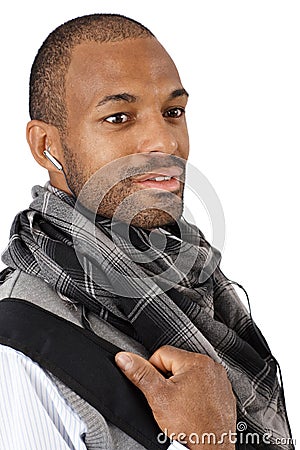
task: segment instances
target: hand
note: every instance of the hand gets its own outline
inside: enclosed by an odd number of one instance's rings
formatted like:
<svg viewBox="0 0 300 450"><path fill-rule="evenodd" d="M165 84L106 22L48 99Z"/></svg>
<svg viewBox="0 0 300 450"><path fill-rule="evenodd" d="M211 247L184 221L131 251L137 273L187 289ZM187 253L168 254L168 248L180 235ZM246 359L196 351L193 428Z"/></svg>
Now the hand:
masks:
<svg viewBox="0 0 300 450"><path fill-rule="evenodd" d="M131 382L143 392L153 413L155 419L161 429L172 439L182 441L186 440L189 449L224 449L228 450L234 449L234 445L224 438L224 443L213 445L213 438L208 444L208 437L202 444L202 433L214 433L217 441L222 437L222 433L236 432L236 401L225 370L221 365L213 361L210 357L169 346L163 346L154 353L148 361L134 353L121 352L116 355L116 363ZM195 432L199 437L199 444L195 439ZM178 436L182 432L186 437ZM164 375L171 374L167 379Z"/></svg>

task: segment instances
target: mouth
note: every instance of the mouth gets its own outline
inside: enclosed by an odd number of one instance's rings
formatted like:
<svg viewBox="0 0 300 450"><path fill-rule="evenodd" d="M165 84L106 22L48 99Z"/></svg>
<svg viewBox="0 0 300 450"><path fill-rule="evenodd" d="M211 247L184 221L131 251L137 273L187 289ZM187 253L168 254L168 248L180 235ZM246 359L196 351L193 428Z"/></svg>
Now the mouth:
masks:
<svg viewBox="0 0 300 450"><path fill-rule="evenodd" d="M151 189L151 188L163 190L171 192L176 192L180 190L180 183L183 182L182 178L183 170L176 166L172 166L174 167L160 168L155 170L155 172L149 172L133 178L133 182L143 188Z"/></svg>

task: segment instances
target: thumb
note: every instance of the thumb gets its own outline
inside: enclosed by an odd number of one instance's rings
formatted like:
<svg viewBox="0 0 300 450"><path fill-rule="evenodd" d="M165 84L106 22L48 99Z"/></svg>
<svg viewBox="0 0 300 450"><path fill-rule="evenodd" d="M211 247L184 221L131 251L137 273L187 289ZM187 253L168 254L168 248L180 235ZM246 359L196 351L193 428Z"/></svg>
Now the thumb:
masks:
<svg viewBox="0 0 300 450"><path fill-rule="evenodd" d="M144 393L148 401L155 395L158 393L158 389L162 388L165 384L166 380L161 374L150 362L136 354L125 352L120 352L115 355L115 360L118 366L129 380Z"/></svg>

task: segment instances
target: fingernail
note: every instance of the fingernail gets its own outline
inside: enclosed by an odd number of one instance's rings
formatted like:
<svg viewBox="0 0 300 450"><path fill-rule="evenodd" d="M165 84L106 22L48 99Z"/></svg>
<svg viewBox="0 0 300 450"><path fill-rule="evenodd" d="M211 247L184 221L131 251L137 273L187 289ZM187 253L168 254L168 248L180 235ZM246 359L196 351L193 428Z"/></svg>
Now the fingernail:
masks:
<svg viewBox="0 0 300 450"><path fill-rule="evenodd" d="M121 353L116 356L116 361L118 365L121 369L125 371L129 369L130 368L132 364L132 360L127 354Z"/></svg>

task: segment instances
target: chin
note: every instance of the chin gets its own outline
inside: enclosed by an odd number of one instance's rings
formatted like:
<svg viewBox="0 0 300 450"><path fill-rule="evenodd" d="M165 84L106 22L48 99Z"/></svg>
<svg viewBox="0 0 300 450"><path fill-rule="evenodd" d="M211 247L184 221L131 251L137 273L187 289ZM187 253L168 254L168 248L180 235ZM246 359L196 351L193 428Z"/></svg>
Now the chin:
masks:
<svg viewBox="0 0 300 450"><path fill-rule="evenodd" d="M139 190L135 192L127 191L120 192L115 189L109 192L103 199L98 209L97 213L106 217L138 227L146 229L151 229L168 225L173 224L180 218L183 212L183 192L174 193L150 190Z"/></svg>
<svg viewBox="0 0 300 450"><path fill-rule="evenodd" d="M139 213L131 219L131 225L142 228L147 229L151 229L173 224L180 218L182 212L177 212L176 217L158 209L152 208L154 209L145 210Z"/></svg>

